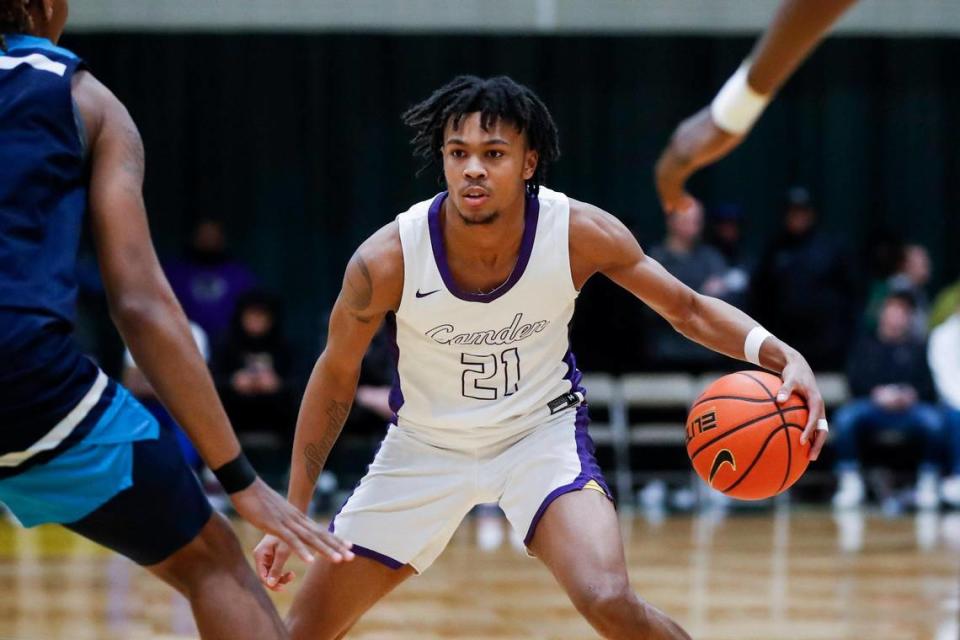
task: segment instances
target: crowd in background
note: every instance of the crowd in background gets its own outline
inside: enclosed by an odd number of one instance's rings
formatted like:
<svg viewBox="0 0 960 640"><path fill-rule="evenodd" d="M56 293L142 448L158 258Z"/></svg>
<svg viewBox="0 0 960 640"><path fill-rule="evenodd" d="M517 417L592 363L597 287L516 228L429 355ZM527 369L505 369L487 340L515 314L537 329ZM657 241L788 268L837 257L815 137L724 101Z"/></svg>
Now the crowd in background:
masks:
<svg viewBox="0 0 960 640"><path fill-rule="evenodd" d="M873 430L900 429L917 445L916 505L934 507L941 500L960 507L960 281L931 296L931 262L925 247L890 237L872 243L867 260L857 260L849 247L820 228L814 201L807 190L797 186L787 191L780 231L757 256L746 252L743 241L743 212L735 204L701 205L666 219L666 237L645 249L667 270L696 291L722 299L750 313L768 329L805 355L817 371L846 371L851 394L849 403L831 412L838 477L837 508L856 506L864 500L865 490L859 470L860 445ZM271 448L278 481L289 458L299 399L309 372L297 366L298 356L316 350L314 345L292 345L285 336L281 298L263 288L253 269L229 253L223 221L199 219L181 256L164 262L166 274L191 323L199 349L207 360L224 405L243 443ZM664 321L610 283L598 278L588 284L581 296L571 340L584 369L590 372L648 370L697 372L726 370L740 366L681 337ZM388 400L394 365L385 336L378 335L365 360L354 408L331 468L351 476L360 474L391 415ZM120 374L126 385L163 421L172 421L127 353ZM95 276L86 273L80 280L96 295ZM201 464L185 437L182 445L191 462ZM95 353L104 341L87 341ZM92 330L80 324L81 339Z"/></svg>
<svg viewBox="0 0 960 640"><path fill-rule="evenodd" d="M899 432L905 437L898 453L910 458L910 448L916 448L917 471L913 502L920 509L936 508L942 501L960 508L960 282L945 289L932 300L927 289L931 276L931 262L926 247L892 239L873 244L866 270L854 259L852 251L820 228L813 200L806 188L794 187L786 195L781 231L755 260L744 255L741 244L740 211L730 204L706 210L702 205L668 217L666 237L647 251L671 273L695 291L720 298L748 312L777 336L800 351L818 371L845 371L851 398L830 414L839 486L832 502L838 509L856 507L864 501L866 490L860 467L861 445L878 432ZM709 371L741 366L686 340L661 319L646 310L636 309L636 314L621 320L635 325L628 330L641 346L633 361L655 370ZM589 303L598 314L590 322L602 322L611 309L631 309L593 299ZM598 325L582 330L581 335L602 335Z"/></svg>

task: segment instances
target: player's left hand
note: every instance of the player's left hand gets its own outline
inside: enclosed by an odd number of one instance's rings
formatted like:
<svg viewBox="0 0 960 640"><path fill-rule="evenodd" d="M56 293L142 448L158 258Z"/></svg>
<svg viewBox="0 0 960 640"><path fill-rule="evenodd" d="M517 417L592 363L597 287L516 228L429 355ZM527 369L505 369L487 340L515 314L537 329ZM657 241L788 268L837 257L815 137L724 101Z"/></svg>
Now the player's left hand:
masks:
<svg viewBox="0 0 960 640"><path fill-rule="evenodd" d="M655 178L656 186L664 212L668 214L685 211L694 206L693 198L685 191L685 182L696 170L721 158L735 148L745 138L722 131L713 121L709 105L697 113L680 123L672 135L670 141L657 162L655 169Z"/></svg>
<svg viewBox="0 0 960 640"><path fill-rule="evenodd" d="M816 460L827 439L828 431L824 429L817 429L818 421L825 418L825 407L812 370L809 365L803 357L798 356L789 360L781 375L783 383L777 394L776 400L778 404L786 402L792 393L796 393L804 399L808 407L808 420L800 439L802 445L812 440L809 456L809 460Z"/></svg>

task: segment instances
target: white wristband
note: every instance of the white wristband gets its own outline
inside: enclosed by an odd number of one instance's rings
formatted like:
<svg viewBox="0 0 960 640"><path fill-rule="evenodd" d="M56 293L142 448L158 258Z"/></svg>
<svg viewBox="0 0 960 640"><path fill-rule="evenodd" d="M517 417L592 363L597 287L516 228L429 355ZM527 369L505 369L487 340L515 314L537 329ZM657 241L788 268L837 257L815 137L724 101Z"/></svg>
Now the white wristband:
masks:
<svg viewBox="0 0 960 640"><path fill-rule="evenodd" d="M749 61L744 61L734 74L726 82L712 102L710 108L713 121L718 127L731 134L742 135L748 131L760 116L768 103L771 97L759 94L748 84Z"/></svg>
<svg viewBox="0 0 960 640"><path fill-rule="evenodd" d="M756 326L747 334L744 345L744 354L747 361L757 366L762 366L760 362L760 350L763 343L772 334L760 325Z"/></svg>

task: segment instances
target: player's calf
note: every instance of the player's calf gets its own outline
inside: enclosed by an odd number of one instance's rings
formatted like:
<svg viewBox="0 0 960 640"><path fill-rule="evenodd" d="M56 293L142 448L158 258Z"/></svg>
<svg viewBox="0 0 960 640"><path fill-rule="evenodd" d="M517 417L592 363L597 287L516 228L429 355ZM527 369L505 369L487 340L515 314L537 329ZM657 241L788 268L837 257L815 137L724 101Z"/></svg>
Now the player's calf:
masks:
<svg viewBox="0 0 960 640"><path fill-rule="evenodd" d="M222 516L214 514L196 538L169 558L148 568L156 575L175 588L189 600L202 638L230 638L240 640L286 640L288 634L273 605L244 558L239 542L230 526Z"/></svg>

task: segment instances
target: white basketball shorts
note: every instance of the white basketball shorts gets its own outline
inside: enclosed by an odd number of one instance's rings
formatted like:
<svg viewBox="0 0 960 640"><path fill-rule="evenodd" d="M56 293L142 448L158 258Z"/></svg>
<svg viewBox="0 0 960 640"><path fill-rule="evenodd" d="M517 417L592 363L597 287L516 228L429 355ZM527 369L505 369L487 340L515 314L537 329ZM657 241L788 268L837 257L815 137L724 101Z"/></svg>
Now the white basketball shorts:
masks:
<svg viewBox="0 0 960 640"><path fill-rule="evenodd" d="M582 406L558 414L513 442L479 451L445 449L427 444L406 429L391 426L365 476L330 525L331 531L354 544L354 552L396 569L408 564L419 573L427 569L445 548L465 515L477 504L498 503L513 527L529 546L539 521L548 506L560 495L587 487L601 490L607 497L611 495L593 455L594 447L587 431L587 406Z"/></svg>

